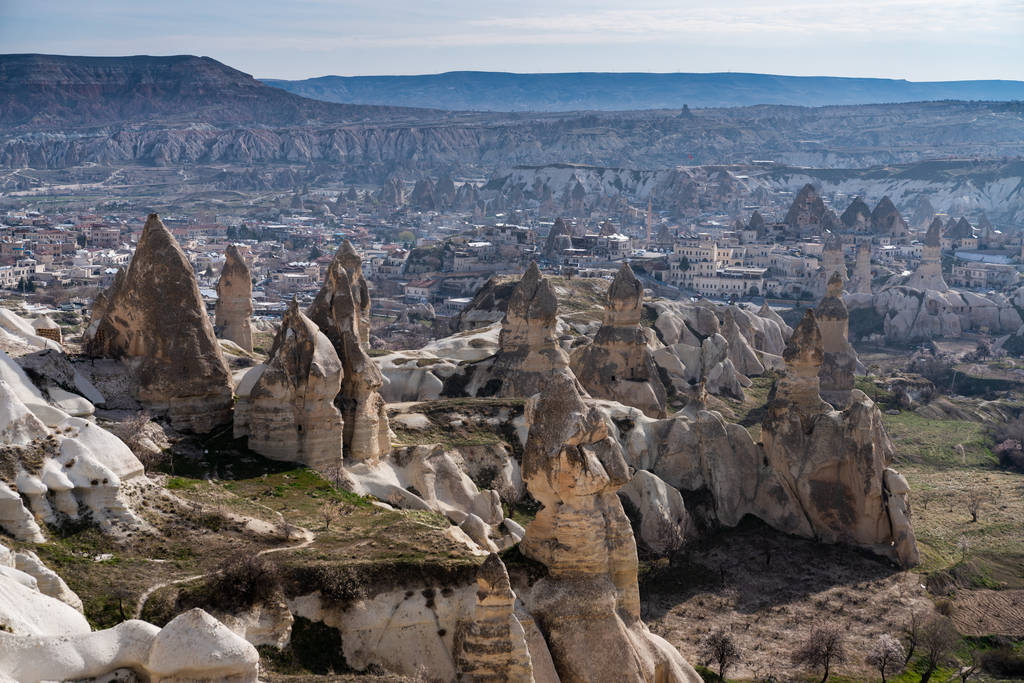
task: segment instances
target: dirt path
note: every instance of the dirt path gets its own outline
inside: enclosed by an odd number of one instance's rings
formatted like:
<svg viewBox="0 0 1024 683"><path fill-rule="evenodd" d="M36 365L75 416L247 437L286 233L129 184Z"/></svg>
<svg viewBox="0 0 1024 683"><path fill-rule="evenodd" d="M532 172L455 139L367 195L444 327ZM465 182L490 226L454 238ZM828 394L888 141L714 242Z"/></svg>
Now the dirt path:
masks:
<svg viewBox="0 0 1024 683"><path fill-rule="evenodd" d="M206 573L169 581L157 583L149 587L140 595L131 618L139 620L147 600L156 591L165 587L182 583L186 583L207 577L217 572L213 571ZM299 544L265 549L257 553L257 557L272 553L296 550L307 547L315 541L315 535L307 529L298 526L294 527L306 538ZM251 521L255 525L265 524L259 520L231 514L231 516L241 520ZM260 505L277 516L284 520L282 515L268 507Z"/></svg>

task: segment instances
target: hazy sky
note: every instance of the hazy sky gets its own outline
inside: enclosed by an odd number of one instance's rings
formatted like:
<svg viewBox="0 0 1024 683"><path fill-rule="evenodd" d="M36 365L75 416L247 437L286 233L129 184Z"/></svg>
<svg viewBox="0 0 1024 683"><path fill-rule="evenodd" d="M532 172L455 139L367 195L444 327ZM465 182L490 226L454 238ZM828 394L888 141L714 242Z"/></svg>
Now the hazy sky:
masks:
<svg viewBox="0 0 1024 683"><path fill-rule="evenodd" d="M363 2L321 0L0 0L0 52L90 55L206 55L260 78L300 79L326 75L420 74L457 70L532 72L601 71L703 72L734 71L796 75L904 78L909 80L1024 79L1024 0L782 0L777 5L758 0L533 0L493 1L367 0Z"/></svg>

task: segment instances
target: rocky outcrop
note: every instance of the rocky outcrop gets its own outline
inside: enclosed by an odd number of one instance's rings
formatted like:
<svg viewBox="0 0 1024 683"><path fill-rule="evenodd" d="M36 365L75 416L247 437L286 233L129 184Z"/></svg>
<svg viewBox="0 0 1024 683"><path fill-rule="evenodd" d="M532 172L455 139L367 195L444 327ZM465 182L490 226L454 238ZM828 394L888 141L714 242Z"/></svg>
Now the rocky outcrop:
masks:
<svg viewBox="0 0 1024 683"><path fill-rule="evenodd" d="M867 294L871 294L872 273L871 272L871 255L870 244L867 242L860 242L858 246L856 258L856 263L853 276L849 283L848 288L851 293Z"/></svg>
<svg viewBox="0 0 1024 683"><path fill-rule="evenodd" d="M754 350L740 331L736 318L732 309L727 308L724 313L724 324L722 329L723 335L728 343L728 358L739 373L749 376L761 375L765 369Z"/></svg>
<svg viewBox="0 0 1024 683"><path fill-rule="evenodd" d="M379 369L366 352L361 340L365 328L368 343L369 296L365 281L357 270L360 259L347 240L338 250L329 267L324 285L307 311L307 316L331 342L342 363L344 372L341 388L334 401L343 415L345 457L357 460L375 460L390 450L390 436L384 400L378 391L383 384L383 378Z"/></svg>
<svg viewBox="0 0 1024 683"><path fill-rule="evenodd" d="M791 228L802 229L821 225L825 222L830 211L824 203L814 186L808 183L798 192L785 217L783 223Z"/></svg>
<svg viewBox="0 0 1024 683"><path fill-rule="evenodd" d="M607 290L603 324L596 334L592 343L583 347L581 352L572 358L572 370L584 388L594 397L612 400L639 408L650 417L666 417L666 393L653 358L647 347L647 337L640 326L644 289L628 264L623 264Z"/></svg>
<svg viewBox="0 0 1024 683"><path fill-rule="evenodd" d="M203 433L231 421L232 395L231 376L205 309L191 265L175 239L155 214L150 214L142 232L136 252L125 274L117 277L106 295L106 309L87 345L95 355L123 360L130 372L132 397L153 409L165 411L175 429Z"/></svg>
<svg viewBox="0 0 1024 683"><path fill-rule="evenodd" d="M555 331L558 301L551 283L542 276L536 262L532 262L510 297L499 337L499 350L490 369L490 376L501 385L496 395L508 398L529 397L539 392L557 376L564 376L576 381L569 368L569 355L559 346Z"/></svg>
<svg viewBox="0 0 1024 683"><path fill-rule="evenodd" d="M779 314L769 307L765 302L756 314L760 317L775 322L778 326L782 334L784 340L787 344L793 332L793 330L782 318Z"/></svg>
<svg viewBox="0 0 1024 683"><path fill-rule="evenodd" d="M857 354L848 341L849 317L842 295L842 281L838 273L834 273L829 283L827 294L814 312L822 338L824 351L824 360L819 372L820 393L822 398L838 410L843 410L849 405L851 393L854 387L854 374L857 362Z"/></svg>
<svg viewBox="0 0 1024 683"><path fill-rule="evenodd" d="M872 212L868 205L858 195L851 203L840 217L841 222L849 229L855 232L862 233L870 232L872 227Z"/></svg>
<svg viewBox="0 0 1024 683"><path fill-rule="evenodd" d="M839 273L844 285L848 280L843 244L842 234L834 233L827 238L824 246L822 260L822 265L815 275L814 288L817 297L823 297L833 273Z"/></svg>
<svg viewBox="0 0 1024 683"><path fill-rule="evenodd" d="M568 231L562 218L557 218L546 239L543 255L545 259L552 262L556 261L564 249L571 248L572 244Z"/></svg>
<svg viewBox="0 0 1024 683"><path fill-rule="evenodd" d="M493 683L500 681L507 683L534 683L533 668L524 630L514 612L516 596L510 585L508 574L498 555L491 553L477 572L476 608L473 621L468 626L462 646L462 652L458 659L459 680L468 683Z"/></svg>
<svg viewBox="0 0 1024 683"><path fill-rule="evenodd" d="M906 282L904 286L916 289L925 289L943 292L948 291L948 286L943 277L941 265L941 237L942 223L940 218L934 218L926 234L922 249L922 258L914 273Z"/></svg>
<svg viewBox="0 0 1024 683"><path fill-rule="evenodd" d="M872 304L877 314L884 316L884 332L887 339L899 342L937 337L959 338L963 330L986 328L989 334L1008 334L1020 329L1020 316L1012 302L1001 294L985 297L969 292L918 290L905 287L891 287L874 296Z"/></svg>
<svg viewBox="0 0 1024 683"><path fill-rule="evenodd" d="M629 470L617 442L610 437L600 413L584 404L570 378L556 374L542 392L528 402L526 415L529 428L523 459L523 474L529 490L542 506L520 546L522 554L547 565L550 574L533 585L528 608L544 634L561 683L643 682L652 681L699 683L699 676L666 641L650 633L640 618L636 547L629 524L615 491L630 479Z"/></svg>
<svg viewBox="0 0 1024 683"><path fill-rule="evenodd" d="M344 373L341 362L330 340L299 309L297 300L293 298L275 338L268 366L256 382L249 395L250 408L247 416L249 448L272 459L296 462L318 469L339 465L342 457L342 414L333 403L340 390Z"/></svg>
<svg viewBox="0 0 1024 683"><path fill-rule="evenodd" d="M800 507L815 535L830 543L846 542L893 551L905 566L918 564L919 558L909 518L896 520L902 525L899 537L894 538L885 473L894 456L893 446L886 433L877 406L858 390L851 391L852 405L844 411L835 411L818 396L818 373L825 360L824 342L813 312L809 308L786 348L786 375L777 382L775 399L769 406L763 422L761 438L765 459L799 501Z"/></svg>
<svg viewBox="0 0 1024 683"><path fill-rule="evenodd" d="M232 244L225 249L225 261L216 289L218 297L215 315L215 332L218 338L230 340L249 353L253 353L252 331L250 320L253 312L251 275L244 257L239 251L236 245Z"/></svg>
<svg viewBox="0 0 1024 683"><path fill-rule="evenodd" d="M877 234L889 236L894 244L906 244L909 239L909 228L899 211L888 196L883 196L872 213L873 230Z"/></svg>

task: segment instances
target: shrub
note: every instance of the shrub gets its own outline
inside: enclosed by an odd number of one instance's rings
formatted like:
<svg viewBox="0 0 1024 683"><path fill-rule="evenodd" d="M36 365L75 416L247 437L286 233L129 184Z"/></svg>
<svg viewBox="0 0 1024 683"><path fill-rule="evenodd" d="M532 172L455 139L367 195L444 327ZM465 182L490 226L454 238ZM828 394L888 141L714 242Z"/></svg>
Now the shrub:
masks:
<svg viewBox="0 0 1024 683"><path fill-rule="evenodd" d="M741 658L741 651L730 634L721 627L701 636L698 646L698 651L702 662L708 663L715 662L719 665L719 676L724 679L729 668L734 664L739 662Z"/></svg>
<svg viewBox="0 0 1024 683"><path fill-rule="evenodd" d="M866 662L881 674L882 683L886 683L887 677L899 673L905 667L906 651L900 642L887 634L882 634L866 658Z"/></svg>
<svg viewBox="0 0 1024 683"><path fill-rule="evenodd" d="M281 576L278 566L267 557L256 554L231 556L219 566L219 572L208 579L211 599L221 608L246 608L269 601L277 596L281 590Z"/></svg>

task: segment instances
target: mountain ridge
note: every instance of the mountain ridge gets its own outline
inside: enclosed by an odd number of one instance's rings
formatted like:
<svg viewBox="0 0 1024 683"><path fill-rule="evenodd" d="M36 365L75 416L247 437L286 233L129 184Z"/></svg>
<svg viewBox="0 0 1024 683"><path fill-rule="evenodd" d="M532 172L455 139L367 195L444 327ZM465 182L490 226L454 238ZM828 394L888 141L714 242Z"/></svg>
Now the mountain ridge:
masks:
<svg viewBox="0 0 1024 683"><path fill-rule="evenodd" d="M0 54L0 127L11 129L69 128L130 122L135 123L176 121L180 123L218 125L293 125L306 122L346 122L369 118L377 120L410 115L407 110L375 106L339 104L310 99L265 85L251 76L211 58L190 55L113 57L86 57L34 54ZM429 112L417 113L428 117Z"/></svg>
<svg viewBox="0 0 1024 683"><path fill-rule="evenodd" d="M596 72L524 74L503 72L458 71L410 76L326 76L303 80L259 79L264 83L302 96L325 101L455 110L564 112L575 111L616 111L660 109L741 107L759 105L787 105L813 107L840 105L881 104L952 100L1010 101L1024 99L1024 81L992 80L917 82L891 79L797 76L727 72L703 74L687 73L618 73Z"/></svg>

